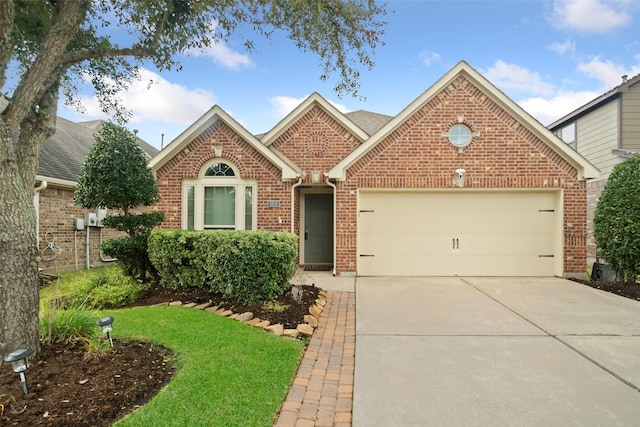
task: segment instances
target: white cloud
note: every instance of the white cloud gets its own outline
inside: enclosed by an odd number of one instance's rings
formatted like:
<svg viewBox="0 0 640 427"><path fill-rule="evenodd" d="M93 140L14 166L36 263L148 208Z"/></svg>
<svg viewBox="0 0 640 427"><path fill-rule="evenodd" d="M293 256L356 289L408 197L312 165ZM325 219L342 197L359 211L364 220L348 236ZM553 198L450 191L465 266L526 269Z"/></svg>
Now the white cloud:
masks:
<svg viewBox="0 0 640 427"><path fill-rule="evenodd" d="M428 66L430 65L434 62L439 62L441 58L441 55L435 52L429 51L430 50L425 50L418 55L419 59L426 65Z"/></svg>
<svg viewBox="0 0 640 427"><path fill-rule="evenodd" d="M601 60L598 56L590 61L578 65L578 71L579 71L588 76L599 80L603 82L602 90L609 90L622 83L621 79L623 75L627 75L630 78L640 73L640 65L633 66L629 69L626 69L622 64L616 64L609 60Z"/></svg>
<svg viewBox="0 0 640 427"><path fill-rule="evenodd" d="M270 104L274 107L272 111L273 116L278 119L282 119L300 105L309 95L306 95L300 98L296 98L287 96L277 96L273 97L269 100ZM345 113L350 111L347 107L342 104L326 100L342 113Z"/></svg>
<svg viewBox="0 0 640 427"><path fill-rule="evenodd" d="M545 126L559 119L599 96L600 92L585 91L581 92L569 92L561 91L549 98L535 97L520 100L516 103Z"/></svg>
<svg viewBox="0 0 640 427"><path fill-rule="evenodd" d="M552 43L548 48L552 51L560 55L568 54L572 56L575 52L575 42L570 40L566 40L562 43Z"/></svg>
<svg viewBox="0 0 640 427"><path fill-rule="evenodd" d="M603 0L555 0L553 6L553 15L551 18L552 23L559 28L566 28L586 32L595 32L600 33L610 31L619 27L627 26L631 21L631 15L625 9L625 7L634 7L631 1L619 1L615 2Z"/></svg>
<svg viewBox="0 0 640 427"><path fill-rule="evenodd" d="M209 47L205 48L201 51L195 51L189 52L195 56L204 56L210 59L215 63L227 68L234 70L239 70L243 68L249 68L254 66L254 64L251 60L248 55L239 53L230 49L228 46L221 42L214 42Z"/></svg>
<svg viewBox="0 0 640 427"><path fill-rule="evenodd" d="M544 82L537 72L532 72L525 68L514 64L509 64L499 59L492 67L488 69L485 75L490 81L503 90L508 91L516 91L524 93L546 96L552 95L555 90L552 84Z"/></svg>
<svg viewBox="0 0 640 427"><path fill-rule="evenodd" d="M142 69L140 73L140 79L132 82L128 90L120 92L118 96L126 109L133 113L129 123L136 123L147 120L155 120L174 124L189 125L215 104L216 99L213 93L200 88L190 89L184 86L170 82L150 70ZM81 97L82 105L86 111L85 115L94 118L104 118L105 114L100 109L97 97Z"/></svg>

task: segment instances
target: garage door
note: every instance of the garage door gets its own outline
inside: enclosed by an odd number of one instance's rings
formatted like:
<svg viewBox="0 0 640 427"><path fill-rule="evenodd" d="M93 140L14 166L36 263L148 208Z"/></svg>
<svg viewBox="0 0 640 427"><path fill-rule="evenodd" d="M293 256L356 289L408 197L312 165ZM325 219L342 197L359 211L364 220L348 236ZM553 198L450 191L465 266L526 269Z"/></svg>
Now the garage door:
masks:
<svg viewBox="0 0 640 427"><path fill-rule="evenodd" d="M530 191L526 192L465 190L450 192L405 191L399 192L361 190L359 194L358 243L358 275L497 276L545 276L562 275L562 254L561 235L562 225L561 196L559 191Z"/></svg>

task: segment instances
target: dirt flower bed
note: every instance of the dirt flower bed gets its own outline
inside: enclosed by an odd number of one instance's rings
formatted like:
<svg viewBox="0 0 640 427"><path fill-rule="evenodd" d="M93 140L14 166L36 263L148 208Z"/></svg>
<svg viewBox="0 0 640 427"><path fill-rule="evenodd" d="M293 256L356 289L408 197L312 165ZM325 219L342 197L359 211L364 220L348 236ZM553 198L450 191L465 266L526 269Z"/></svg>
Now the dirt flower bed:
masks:
<svg viewBox="0 0 640 427"><path fill-rule="evenodd" d="M30 394L24 396L18 374L12 371L10 364L5 363L0 370L0 426L81 426L106 427L148 402L175 374L175 361L169 349L149 343L125 339L117 339L115 348L102 358L86 358L86 349L79 345L72 346L59 344L45 347L30 361L30 366L26 374ZM317 298L319 289L311 286L301 286L296 298L290 292L268 304L246 306L238 302L224 301L219 295L196 289L175 290L159 287L153 289L131 306L142 306L174 301L202 303L210 302L238 313L250 311L257 317L274 323L282 323L287 328L295 328L303 319Z"/></svg>

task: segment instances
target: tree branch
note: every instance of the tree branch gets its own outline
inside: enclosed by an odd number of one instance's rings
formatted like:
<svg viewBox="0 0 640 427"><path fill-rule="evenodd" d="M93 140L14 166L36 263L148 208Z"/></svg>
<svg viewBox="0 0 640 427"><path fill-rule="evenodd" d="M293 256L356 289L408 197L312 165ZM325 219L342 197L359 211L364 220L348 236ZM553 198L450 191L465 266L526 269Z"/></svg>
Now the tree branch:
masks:
<svg viewBox="0 0 640 427"><path fill-rule="evenodd" d="M52 19L52 25L32 66L25 72L13 94L13 101L5 112L5 117L9 125L13 130L17 130L22 122L27 116L43 94L43 90L49 89L43 85L55 71L56 67L60 64L60 60L84 19L92 0L57 0L55 10Z"/></svg>
<svg viewBox="0 0 640 427"><path fill-rule="evenodd" d="M6 73L11 53L11 35L14 18L14 4L13 0L2 0L0 3L0 87L4 87L6 80Z"/></svg>
<svg viewBox="0 0 640 427"><path fill-rule="evenodd" d="M107 57L125 56L144 57L153 56L154 50L150 48L113 48L111 49L94 49L70 52L64 55L59 63L68 66L79 63L86 60Z"/></svg>

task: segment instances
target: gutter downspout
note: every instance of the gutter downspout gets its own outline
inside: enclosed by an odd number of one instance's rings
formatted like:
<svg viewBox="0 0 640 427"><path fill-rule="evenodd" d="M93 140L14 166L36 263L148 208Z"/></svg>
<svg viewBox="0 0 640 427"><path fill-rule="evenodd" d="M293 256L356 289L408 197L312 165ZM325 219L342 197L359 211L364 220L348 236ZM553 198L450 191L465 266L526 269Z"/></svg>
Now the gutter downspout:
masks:
<svg viewBox="0 0 640 427"><path fill-rule="evenodd" d="M295 230L294 226L295 216L294 217L295 208L294 210L295 204L295 189L302 184L303 181L305 177L305 172L303 171L299 177L298 181L294 184L292 185L291 192L291 206L290 225L290 229L292 234L295 234Z"/></svg>
<svg viewBox="0 0 640 427"><path fill-rule="evenodd" d="M337 193L335 184L331 183L326 173L325 174L325 180L326 184L333 188L333 232L334 236L333 253L334 265L332 273L334 277L336 276L337 254L336 244L337 240L337 231L336 227L337 221L336 215L337 209L336 205Z"/></svg>

